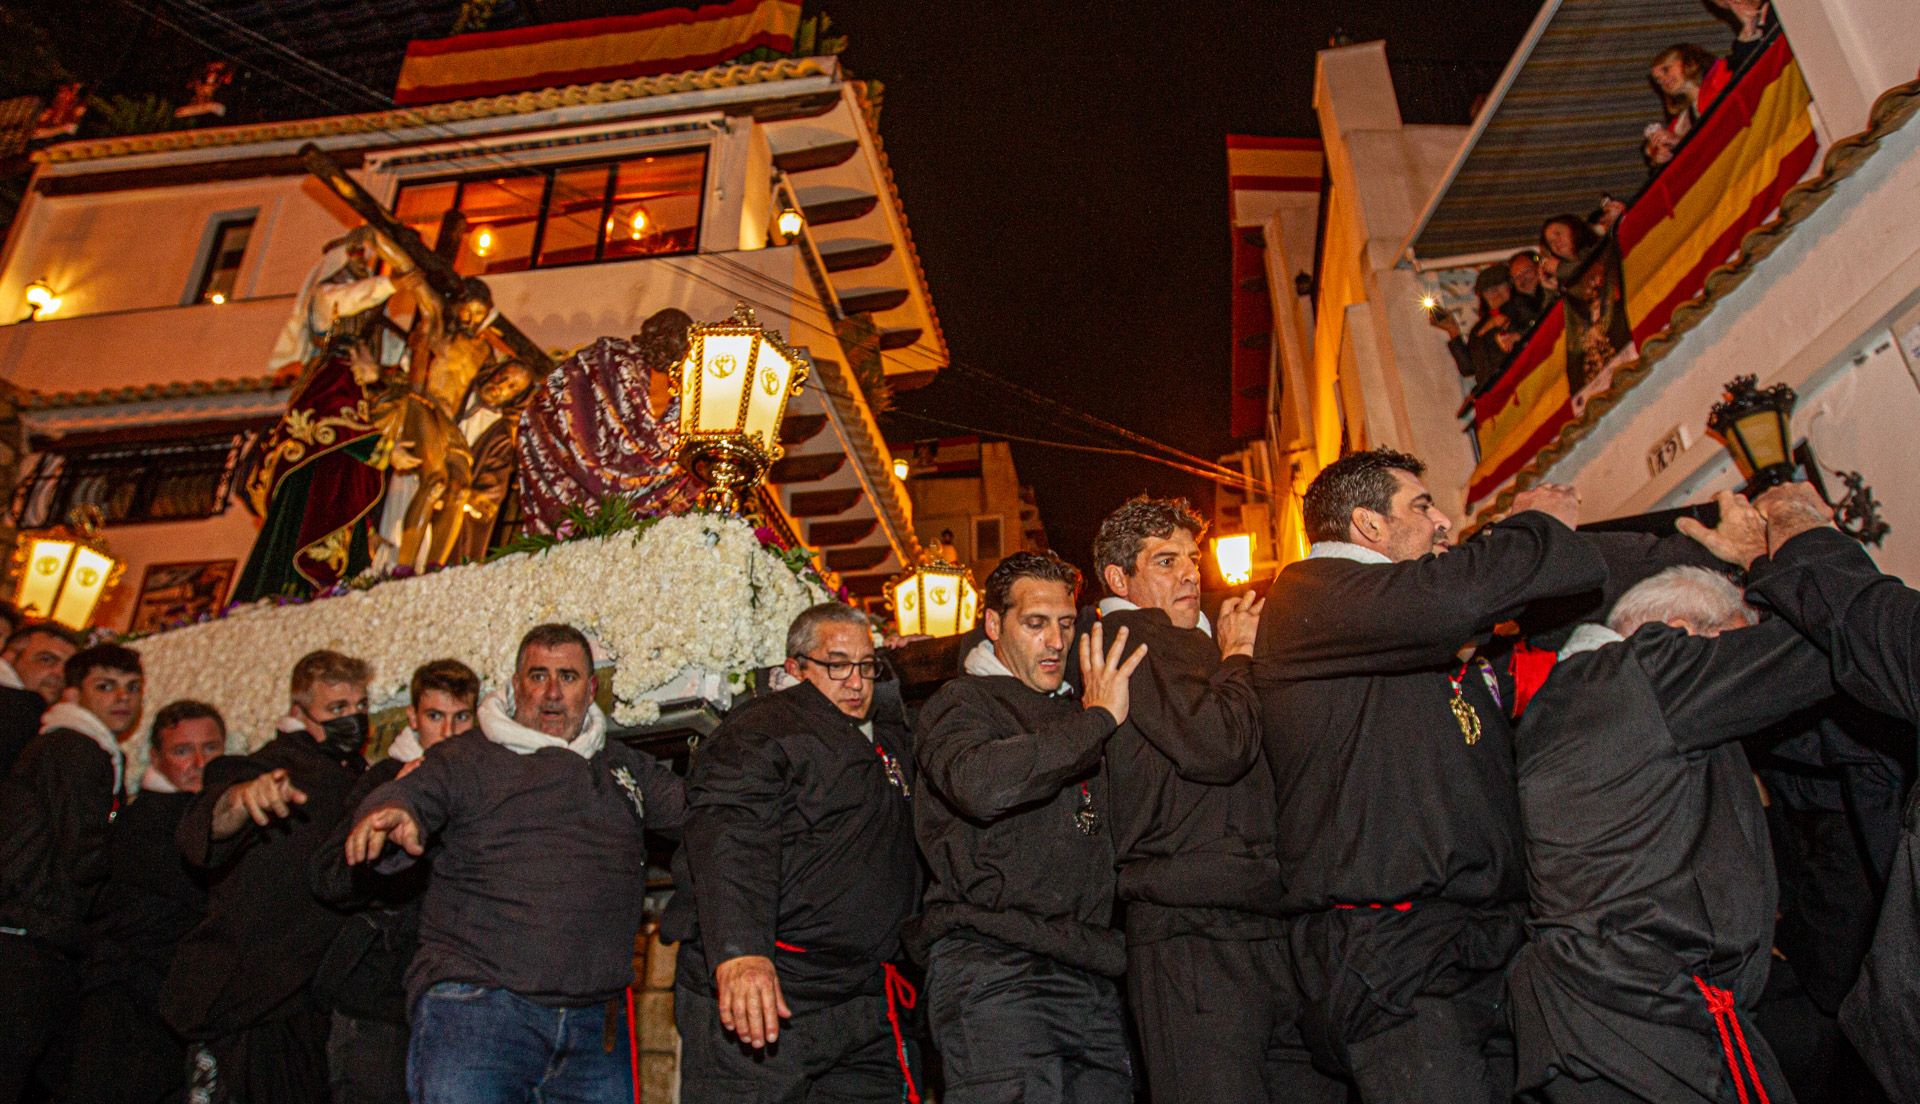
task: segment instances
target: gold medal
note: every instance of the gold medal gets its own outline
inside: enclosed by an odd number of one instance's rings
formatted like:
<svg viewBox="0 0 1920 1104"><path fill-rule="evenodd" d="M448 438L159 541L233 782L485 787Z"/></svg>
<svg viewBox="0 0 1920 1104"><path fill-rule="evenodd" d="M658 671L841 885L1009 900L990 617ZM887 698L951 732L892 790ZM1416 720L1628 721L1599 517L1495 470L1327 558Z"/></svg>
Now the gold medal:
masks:
<svg viewBox="0 0 1920 1104"><path fill-rule="evenodd" d="M1463 735L1465 742L1468 746L1476 745L1481 736L1481 721L1472 705L1465 700L1457 686L1450 702L1450 707Z"/></svg>

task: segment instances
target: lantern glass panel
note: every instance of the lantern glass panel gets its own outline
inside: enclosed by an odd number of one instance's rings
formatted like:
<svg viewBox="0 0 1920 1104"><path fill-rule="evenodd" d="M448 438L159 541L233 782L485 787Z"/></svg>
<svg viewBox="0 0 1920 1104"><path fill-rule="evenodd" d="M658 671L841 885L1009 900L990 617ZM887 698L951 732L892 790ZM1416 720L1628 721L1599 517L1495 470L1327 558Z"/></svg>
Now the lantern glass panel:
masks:
<svg viewBox="0 0 1920 1104"><path fill-rule="evenodd" d="M901 635L917 635L924 632L921 604L919 600L920 575L914 574L891 584L894 611L898 630Z"/></svg>
<svg viewBox="0 0 1920 1104"><path fill-rule="evenodd" d="M1739 465L1743 476L1750 478L1758 471L1789 461L1789 450L1786 433L1785 419L1781 413L1772 409L1764 409L1743 416L1733 424L1732 433L1739 441L1742 448L1735 450L1736 462L1746 458L1747 463Z"/></svg>
<svg viewBox="0 0 1920 1104"><path fill-rule="evenodd" d="M27 558L21 569L16 595L16 604L28 617L45 618L53 608L75 549L75 542L42 538L32 538Z"/></svg>
<svg viewBox="0 0 1920 1104"><path fill-rule="evenodd" d="M775 446L794 371L794 364L773 343L762 340L753 366L754 376L744 430L747 436L756 437L770 454Z"/></svg>
<svg viewBox="0 0 1920 1104"><path fill-rule="evenodd" d="M109 581L116 562L113 558L87 546L80 546L74 553L72 567L51 615L53 620L77 631L88 628L95 609Z"/></svg>
<svg viewBox="0 0 1920 1104"><path fill-rule="evenodd" d="M1253 542L1251 534L1241 533L1220 536L1214 539L1213 546L1216 564L1224 580L1231 584L1244 583L1252 578L1252 550Z"/></svg>
<svg viewBox="0 0 1920 1104"><path fill-rule="evenodd" d="M961 607L959 613L959 631L964 632L971 630L975 623L979 595L977 589L968 582L962 581Z"/></svg>
<svg viewBox="0 0 1920 1104"><path fill-rule="evenodd" d="M963 580L951 574L929 572L924 577L925 632L936 637L955 636L960 630L958 625L960 602L959 591Z"/></svg>
<svg viewBox="0 0 1920 1104"><path fill-rule="evenodd" d="M698 347L698 378L692 384L692 395L683 397L682 416L682 433L731 433L740 429L743 392L751 374L755 337L747 334L704 335Z"/></svg>

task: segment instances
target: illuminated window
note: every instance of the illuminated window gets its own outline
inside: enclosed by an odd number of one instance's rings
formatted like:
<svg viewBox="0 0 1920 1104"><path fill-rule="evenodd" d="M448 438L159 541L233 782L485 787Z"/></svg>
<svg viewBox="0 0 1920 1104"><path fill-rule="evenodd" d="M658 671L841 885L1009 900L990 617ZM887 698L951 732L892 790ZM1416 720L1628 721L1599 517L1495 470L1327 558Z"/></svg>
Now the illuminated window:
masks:
<svg viewBox="0 0 1920 1104"><path fill-rule="evenodd" d="M692 252L697 249L707 156L702 150L406 184L395 199L395 214L434 248L444 213L458 209L466 220L466 236L453 263L460 274L475 275L656 255Z"/></svg>
<svg viewBox="0 0 1920 1104"><path fill-rule="evenodd" d="M190 302L223 303L234 297L237 277L244 258L255 220L251 213L243 216L223 217L216 221Z"/></svg>

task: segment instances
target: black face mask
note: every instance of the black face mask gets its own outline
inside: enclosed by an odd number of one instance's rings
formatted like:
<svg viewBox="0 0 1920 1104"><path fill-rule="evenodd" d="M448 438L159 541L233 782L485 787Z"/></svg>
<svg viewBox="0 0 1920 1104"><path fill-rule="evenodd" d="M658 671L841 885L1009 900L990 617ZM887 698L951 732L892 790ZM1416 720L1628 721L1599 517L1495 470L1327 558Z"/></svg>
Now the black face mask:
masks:
<svg viewBox="0 0 1920 1104"><path fill-rule="evenodd" d="M338 754L349 755L359 752L367 740L370 730L370 716L363 711L326 720L320 723L323 735L323 741L328 748Z"/></svg>

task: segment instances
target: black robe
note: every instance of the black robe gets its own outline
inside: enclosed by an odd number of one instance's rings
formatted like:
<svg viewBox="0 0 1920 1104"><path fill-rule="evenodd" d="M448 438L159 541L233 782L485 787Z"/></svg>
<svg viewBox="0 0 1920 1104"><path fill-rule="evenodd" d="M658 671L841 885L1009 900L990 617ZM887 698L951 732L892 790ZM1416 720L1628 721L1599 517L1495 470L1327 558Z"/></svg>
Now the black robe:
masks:
<svg viewBox="0 0 1920 1104"><path fill-rule="evenodd" d="M112 757L87 734L57 727L39 735L30 742L8 777L0 782L0 926L18 929L69 956L78 956L87 944L86 919L107 872L107 845L120 787Z"/></svg>
<svg viewBox="0 0 1920 1104"><path fill-rule="evenodd" d="M309 1010L308 987L343 918L315 900L308 888L307 862L347 811L346 797L364 766L358 755L337 757L305 731L283 734L250 756L222 756L207 765L203 788L181 821L175 837L182 855L210 878L208 917L180 942L162 997L162 1010L174 1028L193 1041L214 1039ZM210 833L214 808L228 789L284 767L293 785L307 795L307 803L293 806L291 815L260 828L249 821L230 839L215 841Z"/></svg>
<svg viewBox="0 0 1920 1104"><path fill-rule="evenodd" d="M1777 1100L1784 1087L1749 1018L1767 980L1777 895L1762 804L1740 739L1833 694L1823 656L1785 621L1775 620L1714 638L1693 636L1663 625L1645 626L1630 639L1563 659L1534 699L1515 738L1532 902L1531 939L1514 961L1509 982L1522 1090L1538 1088L1558 1071L1583 1081L1598 1076L1648 1101L1715 1100L1728 1061L1699 982L1731 991L1764 1084Z"/></svg>
<svg viewBox="0 0 1920 1104"><path fill-rule="evenodd" d="M26 690L0 686L0 780L4 780L26 747L39 732L41 717L48 704L39 694Z"/></svg>
<svg viewBox="0 0 1920 1104"><path fill-rule="evenodd" d="M1920 723L1920 593L1879 571L1861 546L1838 531L1822 528L1794 537L1771 558L1754 564L1749 590L1808 635L1828 655L1836 683L1865 706ZM1878 927L1858 984L1841 1008L1842 1025L1893 1101L1904 1104L1920 1101L1920 947L1920 800L1910 800Z"/></svg>
<svg viewBox="0 0 1920 1104"><path fill-rule="evenodd" d="M1267 596L1255 652L1266 752L1276 782L1282 910L1300 913L1357 905L1439 899L1474 906L1526 899L1509 724L1478 671L1455 654L1536 600L1597 590L1607 581L1607 566L1592 544L1543 513L1527 512L1496 524L1448 553L1390 565L1317 557L1287 566ZM1480 737L1469 745L1449 705L1455 677L1480 720Z"/></svg>
<svg viewBox="0 0 1920 1104"><path fill-rule="evenodd" d="M1249 658L1222 659L1214 639L1199 629L1176 629L1162 610L1132 608L1103 616L1108 641L1123 627L1129 631L1129 650L1146 645L1149 654L1131 678L1129 717L1107 743L1106 764L1111 787L1119 898L1128 902L1126 924L1129 942L1151 941L1185 933L1220 939L1266 938L1277 934L1270 918L1281 886L1273 848L1273 778L1260 762L1261 729Z"/></svg>
<svg viewBox="0 0 1920 1104"><path fill-rule="evenodd" d="M882 990L882 965L900 958L900 928L919 905L920 869L914 840L912 739L897 708L875 701L872 738L809 682L740 705L695 752L687 783L688 815L675 865L676 892L662 922L662 938L682 943L677 960L677 985L713 997L712 965L739 956L758 955L775 961L784 998L797 1014Z"/></svg>
<svg viewBox="0 0 1920 1104"><path fill-rule="evenodd" d="M1103 749L1117 725L1105 709L1083 709L1072 696L1039 693L1012 676L963 676L944 685L922 708L915 758L923 785L914 802L916 835L931 874L923 915L909 928L909 945L919 959L943 936L963 928L1083 970L1115 977L1125 972L1122 936L1111 928L1115 885L1108 788L1101 765ZM1075 818L1085 807L1096 817L1092 833L1081 831Z"/></svg>

